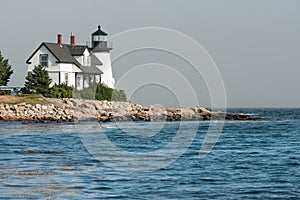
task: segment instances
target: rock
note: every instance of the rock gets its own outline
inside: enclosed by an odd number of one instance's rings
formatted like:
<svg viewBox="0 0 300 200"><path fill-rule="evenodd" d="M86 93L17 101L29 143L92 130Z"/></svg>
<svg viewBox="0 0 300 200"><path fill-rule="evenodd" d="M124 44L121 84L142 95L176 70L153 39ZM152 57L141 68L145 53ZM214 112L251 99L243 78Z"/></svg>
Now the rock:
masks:
<svg viewBox="0 0 300 200"><path fill-rule="evenodd" d="M10 113L7 113L3 115L0 115L0 120L7 121L18 121L18 117Z"/></svg>
<svg viewBox="0 0 300 200"><path fill-rule="evenodd" d="M201 107L199 108L201 112L207 113L211 113L211 111L203 107Z"/></svg>
<svg viewBox="0 0 300 200"><path fill-rule="evenodd" d="M71 115L69 114L71 113L69 109L67 109L63 112L67 115Z"/></svg>
<svg viewBox="0 0 300 200"><path fill-rule="evenodd" d="M26 107L28 105L24 102L17 104L17 106L22 106Z"/></svg>
<svg viewBox="0 0 300 200"><path fill-rule="evenodd" d="M100 116L98 119L99 122L108 122L109 121L109 117L107 116Z"/></svg>
<svg viewBox="0 0 300 200"><path fill-rule="evenodd" d="M34 106L38 109L41 109L41 104L37 104Z"/></svg>
<svg viewBox="0 0 300 200"><path fill-rule="evenodd" d="M33 106L25 103L21 103L16 105L0 104L0 120L5 121L55 121L59 122L68 121L78 121L97 120L102 122L115 121L169 121L192 120L223 120L224 118L227 120L256 120L251 118L251 116L232 113L217 112L213 112L203 107L181 108L166 108L166 109L155 106L146 106L144 107L138 104L132 104L128 102L104 101L85 100L73 99L49 99L45 98L50 104L45 105L37 104Z"/></svg>
<svg viewBox="0 0 300 200"><path fill-rule="evenodd" d="M70 107L73 107L73 102L69 99L64 98L63 100L64 100L66 104Z"/></svg>

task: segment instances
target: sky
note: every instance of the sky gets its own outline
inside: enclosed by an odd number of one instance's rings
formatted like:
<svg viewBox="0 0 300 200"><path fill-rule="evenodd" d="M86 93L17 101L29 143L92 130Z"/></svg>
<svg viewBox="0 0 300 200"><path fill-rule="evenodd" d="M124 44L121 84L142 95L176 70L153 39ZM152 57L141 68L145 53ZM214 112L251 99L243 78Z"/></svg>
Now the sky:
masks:
<svg viewBox="0 0 300 200"><path fill-rule="evenodd" d="M253 0L249 1L237 0L192 0L188 1L170 0L129 0L125 1L117 0L104 1L100 0L67 0L63 1L59 0L29 0L25 1L13 0L0 0L1 13L0 49L4 57L8 59L13 68L14 72L9 85L23 85L27 71L26 60L39 45L42 41L56 42L57 33L63 33L63 42L68 43L71 32L77 36L77 43L84 44L90 40L90 34L96 30L98 25L111 36L110 40L115 45L111 56L116 58L113 63L113 72L119 87L128 92L134 83L139 84L129 97L131 102L143 104L155 104L163 106L193 106L192 93L196 96L197 104L208 106L212 103L212 91L216 91L212 82L205 80L215 78L197 74L194 67L180 55L175 55L171 52L158 49L141 49L136 52L129 48L127 54L120 57L115 52L133 43L147 41L153 42L170 39L162 32L162 36L153 34L143 35L133 32L134 38L125 35L117 36L126 31L146 27L157 27L173 31L175 39L177 33L183 33L182 37L172 41L172 48L182 47L186 53L203 55L199 65L210 66L209 57L217 67L225 87L226 103L229 107L300 107L299 77L300 73L300 11L300 0ZM189 38L200 44L204 49L197 51L193 51L186 44L190 42L185 40ZM148 80L147 84L140 82L134 80ZM166 85L161 84L162 79L166 79ZM214 79L219 83L219 76Z"/></svg>

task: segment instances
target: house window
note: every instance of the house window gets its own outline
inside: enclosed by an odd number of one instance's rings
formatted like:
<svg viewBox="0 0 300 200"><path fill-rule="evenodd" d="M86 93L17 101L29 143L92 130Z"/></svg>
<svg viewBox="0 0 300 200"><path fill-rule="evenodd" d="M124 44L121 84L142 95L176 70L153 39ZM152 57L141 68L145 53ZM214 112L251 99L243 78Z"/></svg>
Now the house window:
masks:
<svg viewBox="0 0 300 200"><path fill-rule="evenodd" d="M76 83L77 87L81 87L81 81L80 77L77 77L76 79Z"/></svg>
<svg viewBox="0 0 300 200"><path fill-rule="evenodd" d="M89 55L87 58L87 66L90 66L91 65L90 62L91 57Z"/></svg>
<svg viewBox="0 0 300 200"><path fill-rule="evenodd" d="M84 87L86 88L89 87L89 79L88 75L84 75L83 79L84 83Z"/></svg>
<svg viewBox="0 0 300 200"><path fill-rule="evenodd" d="M84 54L83 59L83 66L86 66L86 59Z"/></svg>
<svg viewBox="0 0 300 200"><path fill-rule="evenodd" d="M95 78L95 82L98 83L100 82L100 75L96 75Z"/></svg>
<svg viewBox="0 0 300 200"><path fill-rule="evenodd" d="M68 85L68 73L65 73L65 84Z"/></svg>
<svg viewBox="0 0 300 200"><path fill-rule="evenodd" d="M40 65L44 67L48 67L48 54L40 54Z"/></svg>
<svg viewBox="0 0 300 200"><path fill-rule="evenodd" d="M90 75L90 81L91 83L95 81L94 79L94 75Z"/></svg>

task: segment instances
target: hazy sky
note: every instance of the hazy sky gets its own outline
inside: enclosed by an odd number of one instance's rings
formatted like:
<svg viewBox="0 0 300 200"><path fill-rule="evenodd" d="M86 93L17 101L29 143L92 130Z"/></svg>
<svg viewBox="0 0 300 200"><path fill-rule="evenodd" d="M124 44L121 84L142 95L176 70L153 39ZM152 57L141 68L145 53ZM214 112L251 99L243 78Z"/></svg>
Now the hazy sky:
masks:
<svg viewBox="0 0 300 200"><path fill-rule="evenodd" d="M22 85L26 75L27 67L25 61L42 41L56 42L56 33L62 33L64 42L69 43L69 35L72 31L77 37L77 43L85 44L90 38L90 34L96 30L98 24L102 24L103 30L113 35L129 29L144 27L159 27L172 29L183 33L194 39L206 49L220 70L226 89L228 106L261 107L300 107L300 77L300 0L209 0L205 1L197 0L184 1L174 0L143 0L112 0L108 1L96 0L74 0L70 1L52 0L45 1L29 0L24 1L14 0L0 0L1 9L0 16L1 21L0 42L0 49L5 57L9 59L14 71L10 85ZM126 55L113 64L113 71L117 80L127 71L138 65L150 63L158 63L167 64L180 72L193 86L201 104L209 105L209 98L205 83L201 78L197 79L188 63L177 57L167 53L158 51L145 50ZM154 84L140 87L131 98L133 102L145 104L154 103L170 106L177 104L175 98L177 91L172 91ZM147 76L147 74L140 73L139 77ZM181 45L181 41L173 41L179 45ZM114 49L119 47L114 43ZM187 101L184 105L192 104Z"/></svg>

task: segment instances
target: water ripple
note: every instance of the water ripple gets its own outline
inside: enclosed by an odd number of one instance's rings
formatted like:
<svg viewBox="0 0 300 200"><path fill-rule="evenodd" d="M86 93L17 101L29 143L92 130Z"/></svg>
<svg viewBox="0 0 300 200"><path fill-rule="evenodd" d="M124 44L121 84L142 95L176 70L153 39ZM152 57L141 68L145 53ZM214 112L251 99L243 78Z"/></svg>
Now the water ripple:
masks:
<svg viewBox="0 0 300 200"><path fill-rule="evenodd" d="M101 127L91 123L80 123L75 125L71 123L56 124L16 123L0 123L0 199L90 199L219 199L300 199L300 134L300 109L284 109L236 109L232 111L254 114L267 120L259 122L229 122L225 124L222 134L213 150L207 157L200 159L198 152L206 132L209 126L208 122L199 123L198 132L191 145L182 156L169 166L152 172L124 174L106 166L93 157L87 150L79 138L78 133L96 134L100 131L105 131L110 140L124 150L143 153L150 152L163 147L173 139L180 123L155 124L156 127L164 127L159 133L146 137L138 137L143 132L136 132L129 136L111 124L105 124ZM123 123L121 127L129 131L151 130L149 124L140 123L138 129L131 123ZM188 124L194 122L185 122L185 131L188 131Z"/></svg>

